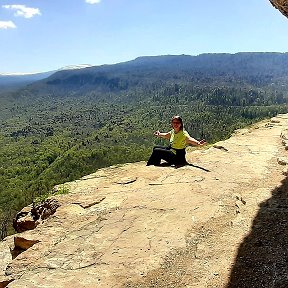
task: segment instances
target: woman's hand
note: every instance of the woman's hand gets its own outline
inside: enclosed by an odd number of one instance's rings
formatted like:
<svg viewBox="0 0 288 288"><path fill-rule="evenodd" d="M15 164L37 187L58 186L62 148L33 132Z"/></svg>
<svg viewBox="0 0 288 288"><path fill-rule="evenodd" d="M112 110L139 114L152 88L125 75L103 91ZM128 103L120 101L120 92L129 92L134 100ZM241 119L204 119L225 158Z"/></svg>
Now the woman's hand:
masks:
<svg viewBox="0 0 288 288"><path fill-rule="evenodd" d="M161 138L168 139L170 139L171 136L169 132L167 133L160 132L159 130L158 130L154 132L154 136Z"/></svg>
<svg viewBox="0 0 288 288"><path fill-rule="evenodd" d="M161 134L159 130L158 130L154 132L154 136L159 137L160 137L160 133Z"/></svg>
<svg viewBox="0 0 288 288"><path fill-rule="evenodd" d="M202 146L203 146L207 144L206 140L204 139L203 139L198 142L199 144L197 145Z"/></svg>
<svg viewBox="0 0 288 288"><path fill-rule="evenodd" d="M199 146L203 146L207 144L206 140L204 139L203 139L199 141L196 139L190 136L191 137L187 137L186 139L186 143L192 145Z"/></svg>

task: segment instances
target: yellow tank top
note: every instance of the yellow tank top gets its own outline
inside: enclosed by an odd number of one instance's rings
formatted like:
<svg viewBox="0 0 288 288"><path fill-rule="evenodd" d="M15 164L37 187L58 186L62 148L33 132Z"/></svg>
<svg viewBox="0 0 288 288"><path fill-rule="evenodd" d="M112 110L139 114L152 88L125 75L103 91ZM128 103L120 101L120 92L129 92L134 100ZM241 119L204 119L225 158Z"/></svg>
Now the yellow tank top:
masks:
<svg viewBox="0 0 288 288"><path fill-rule="evenodd" d="M178 149L185 149L187 145L186 140L187 137L190 137L187 131L185 130L181 130L177 133L176 134L173 128L170 132L170 142L171 148Z"/></svg>

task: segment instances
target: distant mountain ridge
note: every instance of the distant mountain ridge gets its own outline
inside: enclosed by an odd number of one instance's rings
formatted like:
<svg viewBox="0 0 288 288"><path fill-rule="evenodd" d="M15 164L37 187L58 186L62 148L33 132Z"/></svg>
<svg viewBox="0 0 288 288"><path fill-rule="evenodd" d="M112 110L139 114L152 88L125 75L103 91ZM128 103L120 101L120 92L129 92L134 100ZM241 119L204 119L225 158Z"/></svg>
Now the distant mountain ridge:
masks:
<svg viewBox="0 0 288 288"><path fill-rule="evenodd" d="M50 71L50 72L22 74L18 73L14 74L13 73L9 74L10 73L4 74L0 74L0 89L3 90L12 90L23 87L36 81L41 80L48 77L54 73L56 71Z"/></svg>
<svg viewBox="0 0 288 288"><path fill-rule="evenodd" d="M0 76L0 90L6 88L18 88L16 99L24 94L25 98L62 97L83 97L87 96L99 97L103 100L108 98L103 94L109 94L111 99L117 94L116 98L122 93L135 90L140 91L154 91L161 89L164 82L169 85L180 85L189 83L198 86L217 86L221 85L243 87L251 86L252 88L269 87L269 85L276 85L282 90L288 87L288 53L268 52L240 52L235 54L223 53L208 53L195 56L183 55L142 56L130 61L107 65L93 66L86 64L68 66L55 71L29 75L13 76Z"/></svg>
<svg viewBox="0 0 288 288"><path fill-rule="evenodd" d="M45 93L64 94L71 92L77 93L79 92L84 93L97 90L103 92L117 92L145 85L153 85L162 81L168 81L179 84L184 81L197 81L201 84L211 84L214 78L227 84L241 82L259 87L281 81L285 84L288 74L288 53L266 53L243 53L229 54L225 53L217 54L201 54L197 56L181 55L151 56L139 57L131 61L110 65L94 66L82 69L58 71L37 83L29 85L26 91L35 92L40 90Z"/></svg>
<svg viewBox="0 0 288 288"><path fill-rule="evenodd" d="M55 73L56 71L67 70L82 69L87 67L91 67L93 65L87 64L80 64L78 65L71 65L63 67L57 70L47 71L48 72L27 73L0 73L0 90L12 90L23 87L34 82L44 79Z"/></svg>

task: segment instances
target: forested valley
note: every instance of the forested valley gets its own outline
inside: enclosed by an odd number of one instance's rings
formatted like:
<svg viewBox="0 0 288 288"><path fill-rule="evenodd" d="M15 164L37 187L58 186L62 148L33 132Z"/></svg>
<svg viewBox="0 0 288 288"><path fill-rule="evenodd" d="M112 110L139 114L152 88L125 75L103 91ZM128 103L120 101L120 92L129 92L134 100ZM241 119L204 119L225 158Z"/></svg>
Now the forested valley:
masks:
<svg viewBox="0 0 288 288"><path fill-rule="evenodd" d="M153 131L158 129L164 131L170 130L170 120L173 115L181 115L184 120L185 128L194 138L205 138L209 144L230 137L234 130L278 114L288 112L288 53L238 53L236 54L205 54L197 56L171 56L141 57L129 62L88 68L72 71L63 71L57 72L49 77L12 91L0 91L0 212L1 238L13 233L12 220L16 213L29 203L36 203L50 194L55 185L78 179L103 167L118 164L146 160L155 144L166 144L161 140L153 137Z"/></svg>

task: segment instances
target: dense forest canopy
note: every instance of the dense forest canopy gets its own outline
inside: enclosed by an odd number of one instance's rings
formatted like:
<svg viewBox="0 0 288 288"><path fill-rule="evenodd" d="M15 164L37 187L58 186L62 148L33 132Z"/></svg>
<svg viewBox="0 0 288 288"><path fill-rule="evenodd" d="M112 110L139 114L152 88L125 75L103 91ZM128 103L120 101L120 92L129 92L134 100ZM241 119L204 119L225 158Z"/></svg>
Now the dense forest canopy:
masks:
<svg viewBox="0 0 288 288"><path fill-rule="evenodd" d="M146 160L154 143L164 144L163 140L153 138L152 132L157 129L168 131L170 127L169 119L172 115L179 114L184 118L186 128L193 137L206 139L210 143L229 137L234 130L279 113L287 113L288 89L288 53L238 53L236 54L214 54L143 57L124 63L57 72L48 77L11 92L0 88L0 163L0 214L2 238L12 232L11 219L22 207L49 193L54 185L73 180L95 171L96 169L114 164Z"/></svg>

